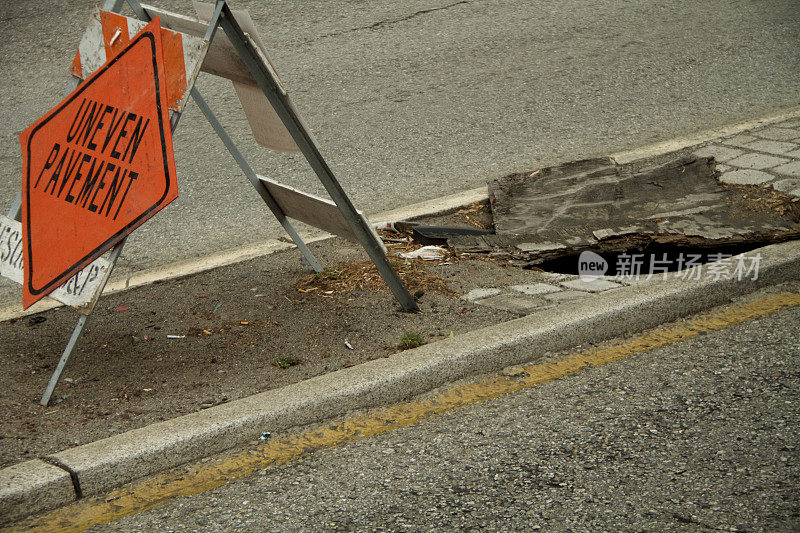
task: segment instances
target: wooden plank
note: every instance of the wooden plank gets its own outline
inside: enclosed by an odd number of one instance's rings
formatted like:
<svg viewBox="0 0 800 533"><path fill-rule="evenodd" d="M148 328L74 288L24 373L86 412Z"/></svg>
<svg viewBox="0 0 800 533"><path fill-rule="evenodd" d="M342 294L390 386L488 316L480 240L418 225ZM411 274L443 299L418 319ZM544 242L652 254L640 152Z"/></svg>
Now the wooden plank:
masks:
<svg viewBox="0 0 800 533"><path fill-rule="evenodd" d="M266 187L269 192L286 216L318 228L356 243L359 242L352 230L333 201L309 194L259 175L259 179ZM372 226L361 211L356 211L370 229ZM373 229L378 242L383 243ZM385 253L386 247L382 245Z"/></svg>
<svg viewBox="0 0 800 533"><path fill-rule="evenodd" d="M201 66L201 71L220 76L235 81L247 84L254 85L255 81L233 46L223 32L218 32L207 52ZM178 32L202 38L204 38L208 24L194 18L170 12L151 6L142 4L142 7L151 18L160 17L162 26Z"/></svg>
<svg viewBox="0 0 800 533"><path fill-rule="evenodd" d="M299 149L281 120L263 92L257 86L234 82L234 87L252 131L255 141L262 146L279 151L298 152Z"/></svg>
<svg viewBox="0 0 800 533"><path fill-rule="evenodd" d="M233 80L234 88L242 106L255 140L262 146L279 151L298 152L298 148L288 131L278 116L264 93L256 86L254 81L246 83L241 81ZM244 10L232 10L233 15L254 46L260 53L272 76L285 94L280 78L266 55L266 51L253 21L248 11ZM193 6L200 20L209 21L213 13L214 4L205 2L194 1Z"/></svg>
<svg viewBox="0 0 800 533"><path fill-rule="evenodd" d="M81 307L91 302L96 292L102 289L102 283L106 275L111 269L111 263L102 256L79 272L48 296L70 306ZM13 220L0 214L0 275L21 285L23 281L22 233L21 222Z"/></svg>
<svg viewBox="0 0 800 533"><path fill-rule="evenodd" d="M229 79L232 81L256 142L262 146L281 151L297 152L299 149L263 93L257 86L251 74L226 35L221 30L216 35L206 54L201 67L201 71ZM214 4L202 2L193 2L194 7L198 15L198 19L170 12L148 5L141 5L150 17L160 16L162 26L182 33L201 37L205 35L208 22L213 12ZM280 80L268 58L263 44L252 19L246 10L233 10L234 17L263 57L279 87L283 87Z"/></svg>

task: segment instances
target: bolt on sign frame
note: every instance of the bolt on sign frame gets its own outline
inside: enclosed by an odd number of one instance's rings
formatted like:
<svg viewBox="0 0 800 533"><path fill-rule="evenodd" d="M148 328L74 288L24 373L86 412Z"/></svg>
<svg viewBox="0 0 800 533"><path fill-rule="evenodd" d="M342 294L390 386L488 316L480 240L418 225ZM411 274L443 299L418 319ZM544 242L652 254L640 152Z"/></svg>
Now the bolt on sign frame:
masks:
<svg viewBox="0 0 800 533"><path fill-rule="evenodd" d="M271 149L301 151L333 201L318 198L258 175L248 163L194 84L197 73L186 81L186 89L245 175L301 252L304 263L320 273L323 269L287 218L293 218L357 242L363 247L401 306L408 311L417 311L416 303L389 262L383 244L362 213L355 208L324 159L314 139L301 120L265 53L247 12L233 12L224 0L217 0L214 5L195 3L195 8L206 22L140 4L138 0L105 0L101 10L117 14L126 2L137 19L146 22L157 16L163 28L204 40L200 70L231 79L241 101L257 142ZM81 314L40 402L47 405L63 370L74 349L124 247L124 238L105 256L96 260L50 296L76 308ZM22 195L18 194L5 218L0 215L0 224L20 224ZM82 82L78 52L72 70L73 76L66 88L67 95ZM170 108L170 127L174 131L178 124L186 94ZM5 269L0 274L15 279ZM225 35L216 36L220 27ZM76 297L76 286L82 289Z"/></svg>

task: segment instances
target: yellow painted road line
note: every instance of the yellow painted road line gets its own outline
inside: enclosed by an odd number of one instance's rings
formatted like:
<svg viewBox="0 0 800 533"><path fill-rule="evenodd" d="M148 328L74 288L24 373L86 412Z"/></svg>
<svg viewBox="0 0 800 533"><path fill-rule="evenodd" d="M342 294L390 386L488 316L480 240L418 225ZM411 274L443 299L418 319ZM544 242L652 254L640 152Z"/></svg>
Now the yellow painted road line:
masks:
<svg viewBox="0 0 800 533"><path fill-rule="evenodd" d="M429 417L534 386L576 373L590 366L600 366L661 347L772 314L780 310L800 306L800 292L784 292L764 296L749 302L734 304L726 308L658 329L607 347L590 349L549 363L524 365L513 377L500 375L452 386L425 398L378 409L367 414L349 417L330 425L281 438L206 462L193 465L188 471L177 474L173 471L153 476L98 497L87 498L65 507L19 523L2 531L44 531L77 532L96 524L107 523L157 506L177 497L200 493L265 468L286 463L314 450L338 445L410 425Z"/></svg>

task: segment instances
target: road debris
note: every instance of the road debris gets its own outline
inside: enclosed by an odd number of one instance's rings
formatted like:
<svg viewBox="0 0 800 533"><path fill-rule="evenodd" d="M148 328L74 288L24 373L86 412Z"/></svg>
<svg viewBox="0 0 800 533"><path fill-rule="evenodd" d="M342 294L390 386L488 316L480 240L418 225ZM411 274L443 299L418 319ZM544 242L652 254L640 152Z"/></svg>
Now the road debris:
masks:
<svg viewBox="0 0 800 533"><path fill-rule="evenodd" d="M424 245L446 245L448 239L453 237L467 235L479 236L480 235L490 235L496 232L492 229L483 229L466 226L424 226L420 225L413 228L412 233L414 241Z"/></svg>
<svg viewBox="0 0 800 533"><path fill-rule="evenodd" d="M322 272L310 275L303 278L295 285L295 289L309 291L313 288L317 289L312 294L323 296L330 296L336 293L363 293L387 290L385 284L375 266L370 261L355 261L337 265ZM390 259L392 266L410 291L420 290L437 292L445 294L453 294L444 281L438 274L429 272L429 267L420 262Z"/></svg>
<svg viewBox="0 0 800 533"><path fill-rule="evenodd" d="M516 174L495 180L489 184L490 200L496 235L456 236L448 239L448 244L458 252L479 253L507 259L524 260L527 266L536 266L547 260L575 255L585 250L601 253L640 249L651 244L713 249L722 246L778 242L800 237L800 206L791 196L763 187L730 185L719 182L714 159L693 156L675 159L662 165L640 169L632 164L618 165L609 159L595 159L572 162L531 173Z"/></svg>
<svg viewBox="0 0 800 533"><path fill-rule="evenodd" d="M423 247L411 252L405 253L400 253L399 256L406 259L420 259L428 261L433 261L446 258L448 254L447 250L438 246L423 246Z"/></svg>

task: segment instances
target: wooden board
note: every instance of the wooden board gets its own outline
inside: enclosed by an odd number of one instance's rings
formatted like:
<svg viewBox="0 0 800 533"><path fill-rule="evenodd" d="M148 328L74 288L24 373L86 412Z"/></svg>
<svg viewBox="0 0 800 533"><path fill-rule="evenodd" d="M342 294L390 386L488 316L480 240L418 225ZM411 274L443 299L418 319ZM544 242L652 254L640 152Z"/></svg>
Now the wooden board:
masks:
<svg viewBox="0 0 800 533"><path fill-rule="evenodd" d="M276 113L263 92L257 86L234 82L234 87L252 131L255 141L260 145L274 150L298 153L299 149L281 120Z"/></svg>
<svg viewBox="0 0 800 533"><path fill-rule="evenodd" d="M48 296L72 307L81 307L88 304L99 289L106 274L111 268L111 263L102 256L79 272ZM21 223L0 214L0 275L21 285L23 281L22 235Z"/></svg>
<svg viewBox="0 0 800 533"><path fill-rule="evenodd" d="M251 129L255 140L258 144L271 149L298 153L299 149L275 111L264 93L256 86L254 81L247 83L234 80L233 85ZM265 48L252 19L246 10L233 10L232 12L237 22L250 39L260 53L265 64L284 95L286 94L279 77L273 66L267 57ZM214 7L212 3L193 1L194 8L200 20L206 22L210 20Z"/></svg>
<svg viewBox="0 0 800 533"><path fill-rule="evenodd" d="M201 71L220 76L232 80L250 84L255 83L249 71L233 46L223 32L218 32L209 48L201 66ZM155 7L143 4L142 7L151 18L159 17L163 27L169 28L175 31L202 38L206 35L207 24L191 17L166 11Z"/></svg>
<svg viewBox="0 0 800 533"><path fill-rule="evenodd" d="M231 80L255 139L258 144L267 148L282 151L297 152L299 149L266 97L258 87L250 72L223 31L218 31L207 52L201 67L202 71ZM142 6L150 17L160 16L162 25L179 32L202 37L205 33L208 22L213 12L214 4L202 2L194 2L194 7L198 15L198 19L166 11L147 5ZM268 58L262 41L247 10L232 10L234 17L260 54L281 91L286 94L278 75Z"/></svg>
<svg viewBox="0 0 800 533"><path fill-rule="evenodd" d="M357 243L358 241L354 233L333 201L308 194L259 175L259 180L265 185L267 189L286 216L305 223L346 239ZM357 211L371 231L386 253L385 247L372 226L361 211Z"/></svg>

